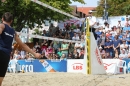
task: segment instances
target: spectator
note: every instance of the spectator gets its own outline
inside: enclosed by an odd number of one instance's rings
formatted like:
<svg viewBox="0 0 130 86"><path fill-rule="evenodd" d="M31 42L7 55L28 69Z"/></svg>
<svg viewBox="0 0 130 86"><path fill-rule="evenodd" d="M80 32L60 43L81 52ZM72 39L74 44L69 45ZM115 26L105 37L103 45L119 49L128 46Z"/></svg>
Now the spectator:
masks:
<svg viewBox="0 0 130 86"><path fill-rule="evenodd" d="M79 54L80 52L82 47L83 47L81 43L75 43L75 47L74 47Z"/></svg>
<svg viewBox="0 0 130 86"><path fill-rule="evenodd" d="M38 42L36 42L36 46L35 44L34 48L38 48L39 47L40 49L40 46Z"/></svg>
<svg viewBox="0 0 130 86"><path fill-rule="evenodd" d="M117 49L119 55L120 53L120 40L118 40L118 36L116 34L115 39L113 42L113 48L114 52L113 52L115 55L115 50Z"/></svg>
<svg viewBox="0 0 130 86"><path fill-rule="evenodd" d="M62 54L61 58L59 59L62 60L67 60L66 56L67 58L66 54Z"/></svg>
<svg viewBox="0 0 130 86"><path fill-rule="evenodd" d="M73 40L77 41L81 39L79 37L75 32L74 35L72 38L72 40Z"/></svg>
<svg viewBox="0 0 130 86"><path fill-rule="evenodd" d="M68 43L63 41L62 45L61 43L61 49L63 55L64 53L67 58L68 54L68 50L69 46Z"/></svg>
<svg viewBox="0 0 130 86"><path fill-rule="evenodd" d="M62 55L61 48L59 48L57 54L60 58Z"/></svg>
<svg viewBox="0 0 130 86"><path fill-rule="evenodd" d="M112 55L113 53L113 43L108 39L110 38L106 38L106 40L104 48L104 49L107 51L105 52L110 54L110 56L114 56Z"/></svg>
<svg viewBox="0 0 130 86"><path fill-rule="evenodd" d="M128 54L125 53L125 49L122 49L122 52L119 56L120 59L128 58Z"/></svg>

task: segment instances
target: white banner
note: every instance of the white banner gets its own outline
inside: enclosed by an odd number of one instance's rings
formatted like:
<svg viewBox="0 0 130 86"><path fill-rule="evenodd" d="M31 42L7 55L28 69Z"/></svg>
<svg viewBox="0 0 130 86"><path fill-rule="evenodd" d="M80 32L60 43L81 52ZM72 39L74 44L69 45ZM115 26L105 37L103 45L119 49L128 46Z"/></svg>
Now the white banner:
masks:
<svg viewBox="0 0 130 86"><path fill-rule="evenodd" d="M104 67L107 73L115 74L119 73L118 69L117 68L118 63L119 64L121 60L119 59L103 59L103 61Z"/></svg>
<svg viewBox="0 0 130 86"><path fill-rule="evenodd" d="M76 60L67 60L67 72L79 73L83 73L84 69L84 60L82 59L76 59L78 60L74 59Z"/></svg>

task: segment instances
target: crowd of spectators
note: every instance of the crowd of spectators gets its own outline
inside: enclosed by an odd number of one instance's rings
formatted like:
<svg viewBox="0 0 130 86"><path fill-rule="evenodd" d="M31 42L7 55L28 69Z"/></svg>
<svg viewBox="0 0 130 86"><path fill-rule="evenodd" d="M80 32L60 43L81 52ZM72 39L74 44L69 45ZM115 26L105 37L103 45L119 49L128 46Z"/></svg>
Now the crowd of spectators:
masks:
<svg viewBox="0 0 130 86"><path fill-rule="evenodd" d="M74 25L73 22L71 25L67 24L63 30L58 28L59 27L54 27L53 24L51 24L48 31L44 30L43 31L42 37L43 36L57 38L69 40L79 41L83 41L81 43L67 42L63 41L45 40L47 39L42 40L42 42L37 41L32 50L38 53L41 53L42 56L41 59L59 59L63 60L70 59L83 59L84 57L85 42L84 44L85 39L84 38L85 34L82 30L82 29L81 25L77 24L78 25ZM16 49L13 56L12 57L12 58L21 59L25 59L29 57L33 57L32 55L24 51L23 50L19 51Z"/></svg>
<svg viewBox="0 0 130 86"><path fill-rule="evenodd" d="M60 29L59 27L54 27L53 24L51 24L48 31L44 30L42 36L57 38L69 40L81 41L81 43L75 43L60 41L42 40L42 42L36 42L35 46L33 48L34 51L42 54L41 60L42 59L59 59L63 60L70 59L82 59L84 58L85 46L85 33L83 25L78 25L80 24L74 25L73 23L71 24L66 24L64 29ZM101 23L97 21L95 33L97 34L97 44L99 48L100 53L102 58L105 59L128 58L130 58L130 30L123 30L123 28L128 28L130 27L130 23L128 18L126 18L126 21L124 26L123 27L121 21L118 21L118 24L114 26L110 26L109 23L105 22L103 26L99 24ZM14 55L13 54L12 58L20 59L24 59L29 57L33 57L32 55L22 50L21 51L15 50Z"/></svg>

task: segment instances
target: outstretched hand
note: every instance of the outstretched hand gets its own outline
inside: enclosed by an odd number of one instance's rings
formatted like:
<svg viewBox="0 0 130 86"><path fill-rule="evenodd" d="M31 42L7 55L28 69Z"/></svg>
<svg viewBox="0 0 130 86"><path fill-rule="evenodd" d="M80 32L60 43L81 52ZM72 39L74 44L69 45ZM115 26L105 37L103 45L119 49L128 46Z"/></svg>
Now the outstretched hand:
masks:
<svg viewBox="0 0 130 86"><path fill-rule="evenodd" d="M41 58L41 54L39 53L35 53L34 57L35 56L37 58Z"/></svg>

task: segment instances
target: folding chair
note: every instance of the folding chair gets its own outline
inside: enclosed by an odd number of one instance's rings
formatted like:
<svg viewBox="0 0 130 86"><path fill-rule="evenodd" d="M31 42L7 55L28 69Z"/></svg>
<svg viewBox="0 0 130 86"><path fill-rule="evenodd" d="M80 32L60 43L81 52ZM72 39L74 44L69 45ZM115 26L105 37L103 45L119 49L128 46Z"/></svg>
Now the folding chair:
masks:
<svg viewBox="0 0 130 86"><path fill-rule="evenodd" d="M126 61L122 60L120 60L120 61L117 65L118 74L119 73L121 73L120 69L119 71L120 68L123 69L123 73L126 74L127 66L126 65Z"/></svg>
<svg viewBox="0 0 130 86"><path fill-rule="evenodd" d="M14 60L10 60L8 68L8 71L11 72L16 73L17 71L16 67L17 65L17 60L13 59Z"/></svg>

